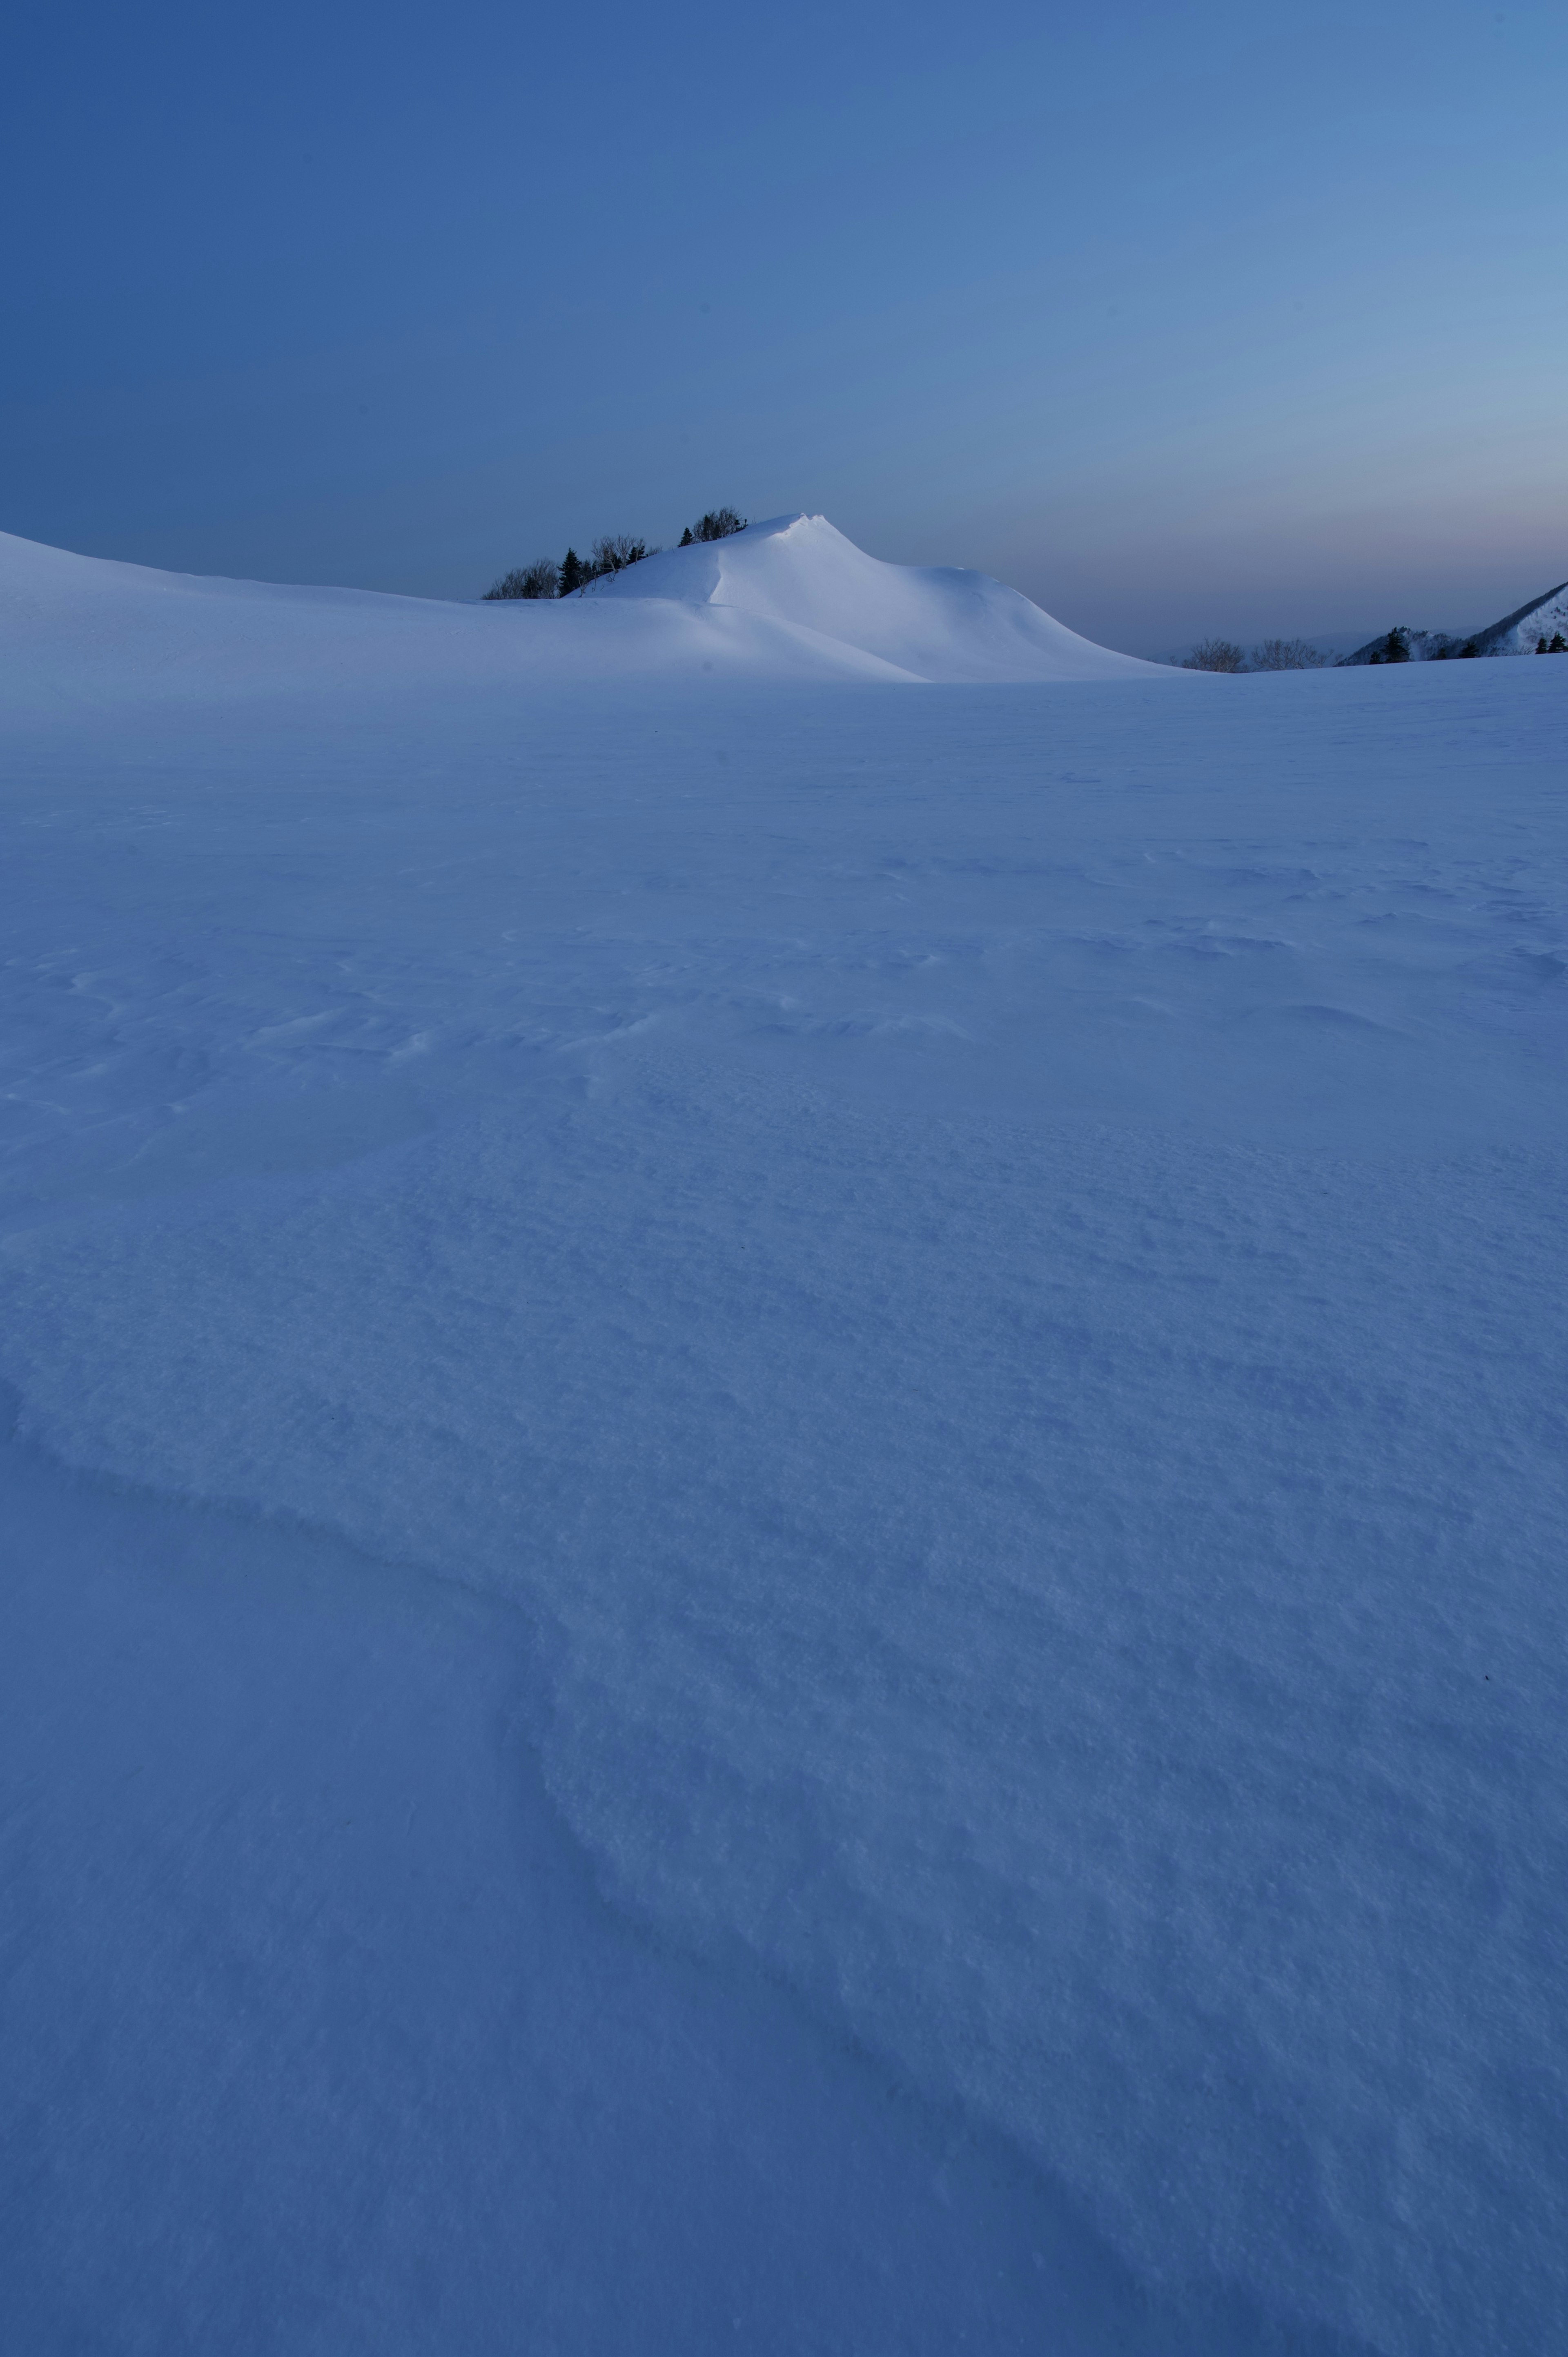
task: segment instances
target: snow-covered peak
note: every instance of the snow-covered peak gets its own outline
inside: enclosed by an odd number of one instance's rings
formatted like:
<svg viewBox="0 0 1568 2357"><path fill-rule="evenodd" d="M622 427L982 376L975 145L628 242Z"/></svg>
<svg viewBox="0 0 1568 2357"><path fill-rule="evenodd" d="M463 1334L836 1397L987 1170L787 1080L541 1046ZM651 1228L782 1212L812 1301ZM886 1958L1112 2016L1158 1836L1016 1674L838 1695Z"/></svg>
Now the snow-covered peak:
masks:
<svg viewBox="0 0 1568 2357"><path fill-rule="evenodd" d="M1069 630L1018 592L975 570L897 565L871 557L822 516L799 512L768 519L726 539L668 551L590 585L579 595L585 599L605 597L729 607L756 617L804 629L879 658L917 678L934 681L1087 679L1169 674L1161 667L1101 647Z"/></svg>

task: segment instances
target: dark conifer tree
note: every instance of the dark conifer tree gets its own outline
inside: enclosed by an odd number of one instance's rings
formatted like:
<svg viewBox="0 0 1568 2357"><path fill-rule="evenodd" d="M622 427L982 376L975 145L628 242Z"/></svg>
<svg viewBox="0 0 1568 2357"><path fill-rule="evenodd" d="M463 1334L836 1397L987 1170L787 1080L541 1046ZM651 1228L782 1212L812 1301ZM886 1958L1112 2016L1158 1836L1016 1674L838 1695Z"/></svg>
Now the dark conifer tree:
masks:
<svg viewBox="0 0 1568 2357"><path fill-rule="evenodd" d="M684 547L693 544L693 534L689 525L683 531L679 546Z"/></svg>
<svg viewBox="0 0 1568 2357"><path fill-rule="evenodd" d="M577 590L591 575L573 548L569 546L560 568L558 595L564 597Z"/></svg>

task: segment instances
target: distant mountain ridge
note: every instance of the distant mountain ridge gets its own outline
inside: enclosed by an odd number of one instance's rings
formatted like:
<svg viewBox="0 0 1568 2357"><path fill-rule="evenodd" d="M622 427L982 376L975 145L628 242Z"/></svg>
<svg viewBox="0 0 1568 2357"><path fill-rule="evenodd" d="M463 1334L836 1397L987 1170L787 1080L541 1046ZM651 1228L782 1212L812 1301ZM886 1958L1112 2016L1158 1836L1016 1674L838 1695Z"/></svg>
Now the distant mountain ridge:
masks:
<svg viewBox="0 0 1568 2357"><path fill-rule="evenodd" d="M1568 651L1568 582L1563 582L1495 623L1469 635L1396 628L1340 659L1343 665L1532 654L1540 651L1542 640L1548 651Z"/></svg>

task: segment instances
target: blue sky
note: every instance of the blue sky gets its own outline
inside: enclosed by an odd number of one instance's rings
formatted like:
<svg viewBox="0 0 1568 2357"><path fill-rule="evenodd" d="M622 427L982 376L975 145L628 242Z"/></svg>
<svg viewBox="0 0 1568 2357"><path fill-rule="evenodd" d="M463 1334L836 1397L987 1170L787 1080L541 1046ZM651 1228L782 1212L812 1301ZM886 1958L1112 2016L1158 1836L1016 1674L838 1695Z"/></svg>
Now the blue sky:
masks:
<svg viewBox="0 0 1568 2357"><path fill-rule="evenodd" d="M1155 652L1201 635L1473 626L1568 575L1568 214L1562 195L1568 14L1562 6L1080 7L858 5L541 8L490 4L202 7L36 9L10 32L0 97L5 343L0 379L0 526L67 546L188 568L472 596L502 566L618 529L668 541L704 505L822 510L878 555L993 570L1093 637Z"/></svg>

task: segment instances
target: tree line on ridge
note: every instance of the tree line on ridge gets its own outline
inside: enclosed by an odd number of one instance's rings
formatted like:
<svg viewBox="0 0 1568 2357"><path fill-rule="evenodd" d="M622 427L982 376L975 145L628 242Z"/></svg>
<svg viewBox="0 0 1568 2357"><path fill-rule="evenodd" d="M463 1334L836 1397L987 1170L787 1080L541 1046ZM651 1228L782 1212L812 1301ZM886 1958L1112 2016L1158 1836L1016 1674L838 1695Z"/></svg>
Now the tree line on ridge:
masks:
<svg viewBox="0 0 1568 2357"><path fill-rule="evenodd" d="M625 533L598 537L586 558L569 546L562 561L543 557L503 575L483 594L486 601L565 597L595 580L618 573L649 556L661 553L658 546L650 548L643 540ZM727 505L705 512L693 526L684 529L679 546L722 540L746 529L746 520Z"/></svg>

